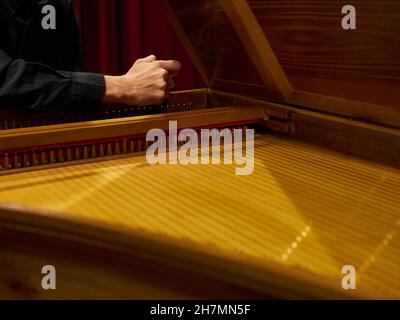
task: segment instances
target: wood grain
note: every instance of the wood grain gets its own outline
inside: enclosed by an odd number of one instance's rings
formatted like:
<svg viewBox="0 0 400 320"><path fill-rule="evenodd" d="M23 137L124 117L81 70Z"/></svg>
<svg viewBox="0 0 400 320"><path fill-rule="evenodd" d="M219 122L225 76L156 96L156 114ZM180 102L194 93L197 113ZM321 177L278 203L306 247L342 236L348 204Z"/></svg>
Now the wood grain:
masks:
<svg viewBox="0 0 400 320"><path fill-rule="evenodd" d="M206 82L210 88L257 97L269 98L274 97L278 99L282 94L276 90L276 86L272 81L266 89L264 79L261 78L254 63L249 57L247 53L247 49L239 37L219 1L211 0L194 0L190 1L182 0L165 0L170 9L168 12L173 14L172 20L178 35L186 47L189 54L201 73L205 76Z"/></svg>
<svg viewBox="0 0 400 320"><path fill-rule="evenodd" d="M289 102L321 110L339 113L361 118L365 116L366 120L400 126L400 108L398 103L400 96L400 31L398 22L400 18L400 1L384 0L377 1L359 0L352 4L357 8L357 30L346 31L341 28L342 6L350 4L346 1L328 0L248 0L249 4L293 88L300 93L294 93ZM348 101L344 107L332 97Z"/></svg>
<svg viewBox="0 0 400 320"><path fill-rule="evenodd" d="M292 140L292 138L325 147L328 150L334 150L346 154L355 156L398 168L400 168L400 130L393 128L389 128L364 122L359 119L350 119L299 108L287 105L279 104L248 98L242 96L211 90L208 99L210 104L226 104L246 106L263 106L266 115L280 119L290 121L294 123L295 132L285 137Z"/></svg>
<svg viewBox="0 0 400 320"><path fill-rule="evenodd" d="M170 121L177 121L179 128L197 128L219 124L232 123L250 120L258 121L264 118L264 111L262 107L244 108L246 107L222 107L220 108L206 109L186 112L128 118L86 122L63 125L57 125L34 128L28 128L0 131L0 150L10 150L48 145L55 145L64 143L84 141L91 141L106 138L129 136L140 135L145 136L149 130L156 128L164 130L168 130Z"/></svg>
<svg viewBox="0 0 400 320"><path fill-rule="evenodd" d="M288 98L288 103L311 110L315 110L323 115L328 114L340 116L353 120L357 120L361 122L376 124L385 127L391 127L400 130L400 112L398 108L374 104L366 102L350 100L333 96L327 96L299 90L294 90Z"/></svg>
<svg viewBox="0 0 400 320"><path fill-rule="evenodd" d="M219 0L226 13L240 38L248 54L251 58L264 82L267 91L276 92L271 98L275 98L286 99L292 91L292 88L273 52L254 15L245 0Z"/></svg>

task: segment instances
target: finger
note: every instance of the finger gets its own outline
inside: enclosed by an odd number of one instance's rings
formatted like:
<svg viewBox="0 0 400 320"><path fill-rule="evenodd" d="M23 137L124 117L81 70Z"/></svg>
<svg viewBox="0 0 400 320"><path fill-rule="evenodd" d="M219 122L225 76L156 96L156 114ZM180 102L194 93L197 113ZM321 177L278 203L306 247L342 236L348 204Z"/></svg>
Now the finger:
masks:
<svg viewBox="0 0 400 320"><path fill-rule="evenodd" d="M154 55L150 55L144 58L140 59L140 61L145 63L149 63L153 62L157 60L157 57Z"/></svg>
<svg viewBox="0 0 400 320"><path fill-rule="evenodd" d="M162 71L166 73L164 75L164 79L167 83L170 77L170 74L165 70Z"/></svg>
<svg viewBox="0 0 400 320"><path fill-rule="evenodd" d="M178 76L179 72L172 72L174 73L170 73L169 76L169 77L174 78L176 78Z"/></svg>
<svg viewBox="0 0 400 320"><path fill-rule="evenodd" d="M161 68L162 68L166 70L170 73L174 73L179 72L181 68L181 64L179 61L171 60L160 60L159 63Z"/></svg>
<svg viewBox="0 0 400 320"><path fill-rule="evenodd" d="M174 89L176 85L175 80L173 78L169 78L167 84L168 82L168 86L169 90Z"/></svg>
<svg viewBox="0 0 400 320"><path fill-rule="evenodd" d="M170 91L168 90L166 90L165 96L165 100L168 100L170 97Z"/></svg>

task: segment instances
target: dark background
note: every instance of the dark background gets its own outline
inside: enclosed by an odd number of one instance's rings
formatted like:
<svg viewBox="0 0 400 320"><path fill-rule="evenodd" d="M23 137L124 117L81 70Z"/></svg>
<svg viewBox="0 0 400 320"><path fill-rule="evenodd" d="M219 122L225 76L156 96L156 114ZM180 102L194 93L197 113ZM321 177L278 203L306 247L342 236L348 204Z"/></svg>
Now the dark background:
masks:
<svg viewBox="0 0 400 320"><path fill-rule="evenodd" d="M200 78L187 54L169 25L161 4L161 0L74 0L76 12L80 23L87 71L113 75L118 75L126 73L136 59L152 54L156 55L160 59L176 59L182 62L183 68L177 83L177 90L198 88L202 86Z"/></svg>

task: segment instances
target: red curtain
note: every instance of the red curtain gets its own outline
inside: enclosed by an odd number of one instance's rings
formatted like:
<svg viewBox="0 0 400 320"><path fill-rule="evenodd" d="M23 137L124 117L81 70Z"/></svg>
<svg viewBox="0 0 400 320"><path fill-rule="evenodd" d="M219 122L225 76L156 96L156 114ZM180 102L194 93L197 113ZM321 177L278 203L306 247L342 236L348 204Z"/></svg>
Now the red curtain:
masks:
<svg viewBox="0 0 400 320"><path fill-rule="evenodd" d="M200 78L193 64L170 27L159 0L74 0L76 12L80 23L83 47L84 47L86 67L88 71L112 75L116 75L126 73L136 59L149 55L154 54L160 59L178 59L183 65L183 69L177 81L177 90L199 88L202 84Z"/></svg>

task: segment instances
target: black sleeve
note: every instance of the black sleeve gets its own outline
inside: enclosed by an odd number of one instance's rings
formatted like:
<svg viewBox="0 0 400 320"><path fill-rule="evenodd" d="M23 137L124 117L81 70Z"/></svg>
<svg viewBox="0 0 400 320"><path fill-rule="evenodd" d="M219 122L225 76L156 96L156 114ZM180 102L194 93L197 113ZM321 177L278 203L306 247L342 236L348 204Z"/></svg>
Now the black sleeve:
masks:
<svg viewBox="0 0 400 320"><path fill-rule="evenodd" d="M81 111L89 111L86 109L99 106L103 97L105 90L105 81L103 75L90 73L73 72L57 71L43 64L33 63L18 59L14 60L4 51L0 49L0 103L2 108L13 107L32 109L43 111L56 110ZM4 103L11 104L5 107Z"/></svg>

